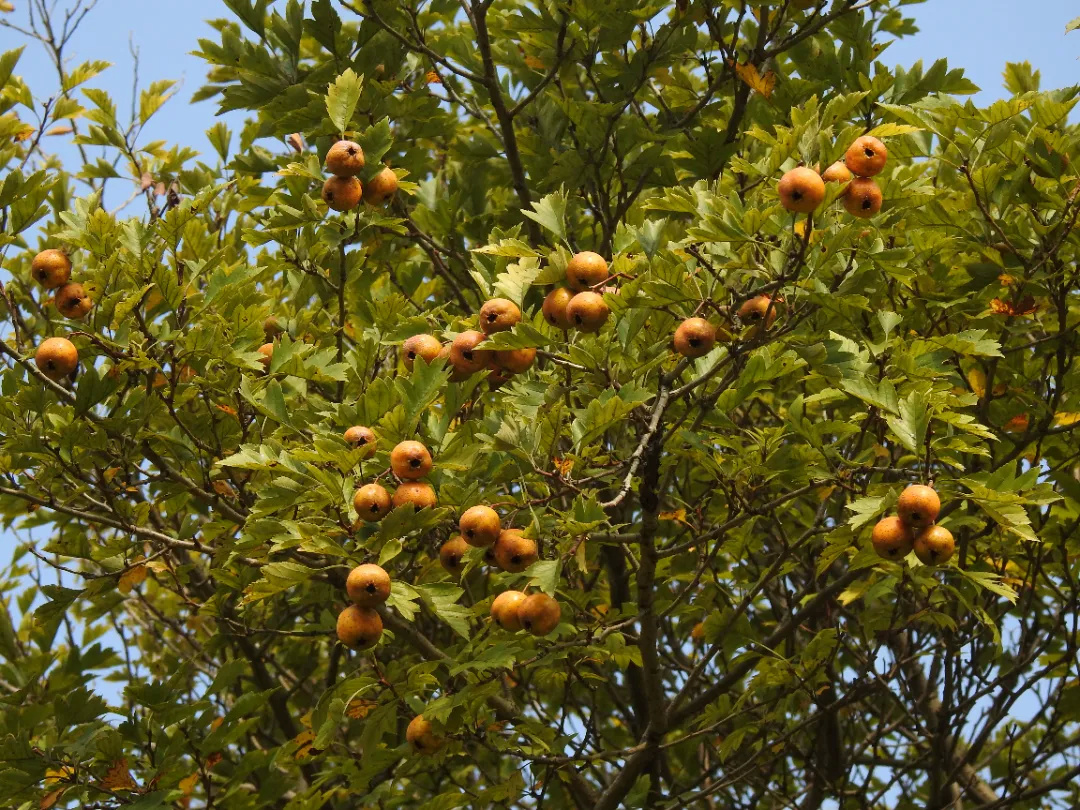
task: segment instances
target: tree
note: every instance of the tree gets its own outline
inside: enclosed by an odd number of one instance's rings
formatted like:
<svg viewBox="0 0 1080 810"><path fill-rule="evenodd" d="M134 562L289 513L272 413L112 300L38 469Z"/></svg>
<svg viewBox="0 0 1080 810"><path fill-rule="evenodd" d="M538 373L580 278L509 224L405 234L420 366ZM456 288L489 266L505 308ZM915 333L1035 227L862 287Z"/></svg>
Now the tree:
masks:
<svg viewBox="0 0 1080 810"><path fill-rule="evenodd" d="M3 302L0 514L26 534L5 574L0 627L0 792L12 807L417 808L1041 808L1079 805L1080 323L1076 88L1045 93L1029 64L1005 67L1006 98L983 109L958 99L976 88L943 61L890 71L878 58L887 39L914 31L896 0L456 3L225 0L231 13L199 47L209 79L197 96L248 116L238 135L219 122L208 131L216 156L138 137L172 85L145 87L130 123L92 80L103 64L68 65L47 4L36 0L35 36L55 57L60 83L51 100L33 99L17 73L19 49L0 58ZM887 145L882 211L865 220L837 181L811 215L786 212L776 190L781 174L799 165L825 170L865 133ZM943 566L877 556L870 535L909 484L932 484L957 551ZM373 522L357 517L353 492L374 482L394 492L390 450L413 439L431 450L437 506L402 505ZM363 148L362 185L389 165L400 187L388 202L334 213L321 201L326 151L343 137ZM551 326L540 304L584 250L603 257L588 315L610 313L597 332ZM383 566L393 582L385 605L354 609L382 636L370 649L348 650L333 635L350 569L363 562ZM474 505L491 506L532 564L513 574L465 542L439 552ZM500 627L488 617L493 599L512 589L556 598L562 618L546 637ZM30 271L36 252L62 248L93 307L80 319L65 318ZM479 327L479 308L494 297L504 331L460 343L449 361L436 344L403 341L427 333L446 343ZM671 350L675 328L694 316L716 329L716 346L694 359ZM46 336L70 339L80 362L70 377L33 361ZM47 153L48 133L69 131L84 158L72 173ZM533 631L552 618L550 601L535 599Z"/></svg>

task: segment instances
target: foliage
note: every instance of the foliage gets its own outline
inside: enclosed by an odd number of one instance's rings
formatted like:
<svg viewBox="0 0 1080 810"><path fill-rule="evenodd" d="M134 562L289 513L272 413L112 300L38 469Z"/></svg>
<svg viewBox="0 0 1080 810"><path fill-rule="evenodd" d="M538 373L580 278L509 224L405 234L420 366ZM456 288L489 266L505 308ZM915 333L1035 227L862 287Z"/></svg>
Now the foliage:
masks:
<svg viewBox="0 0 1080 810"><path fill-rule="evenodd" d="M19 49L0 56L0 253L4 268L0 437L0 515L26 534L5 574L0 612L0 792L11 807L420 808L487 807L1038 808L1080 805L1077 615L1080 608L1079 176L1080 132L1069 121L1076 89L1045 92L1028 64L1006 66L1007 97L983 109L961 99L976 89L944 61L891 70L880 60L886 40L915 30L896 0L726 0L425 3L225 0L230 13L198 47L209 73L199 97L248 115L241 132L211 127L212 155L139 137L173 86L157 82L142 91L131 122L93 81L104 64L60 65L59 89L48 102L33 97L18 72ZM516 299L526 318L497 345L541 348L537 365L498 388L479 375L453 383L443 360L401 367L398 344L423 331L452 339L492 294ZM811 220L779 206L775 180L798 162L826 167L867 130L888 142L884 209L870 222L848 216L833 191ZM875 557L869 529L912 481L933 481L959 552L943 569ZM464 508L480 502L539 539L542 559L522 574L498 573L472 551L459 583L440 568L437 553ZM389 448L410 437L433 448L438 508L394 510L381 524L358 524L351 503L357 482L387 478ZM612 259L608 324L596 335L560 332L543 321L539 304L574 252L588 248ZM403 181L392 206L330 215L319 197L324 152L342 135L358 140L368 157L363 182L388 162ZM350 566L379 561L395 580L377 648L350 653L332 636ZM546 639L497 630L487 616L496 593L527 586L557 595L564 620ZM82 323L64 320L28 274L35 251L64 246L95 306ZM691 362L669 348L675 326L694 313L726 325L734 338ZM74 381L49 382L31 360L46 335L70 336L82 358ZM409 750L404 727L420 711L448 743L430 757ZM732 313L763 292L779 304L773 329L745 328ZM370 425L381 438L375 459L361 462L340 436L352 424ZM73 138L85 160L65 169L47 150L52 138ZM257 354L269 316L283 329L267 370ZM59 57L62 42L36 28L41 44Z"/></svg>

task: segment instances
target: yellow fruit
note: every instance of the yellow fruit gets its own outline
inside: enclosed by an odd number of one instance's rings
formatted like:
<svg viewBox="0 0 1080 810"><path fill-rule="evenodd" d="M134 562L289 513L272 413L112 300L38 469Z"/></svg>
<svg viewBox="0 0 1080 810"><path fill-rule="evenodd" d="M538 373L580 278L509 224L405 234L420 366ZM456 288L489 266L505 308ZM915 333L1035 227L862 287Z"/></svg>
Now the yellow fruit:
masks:
<svg viewBox="0 0 1080 810"><path fill-rule="evenodd" d="M514 590L510 590L499 594L493 601L490 610L492 618L502 629L515 632L522 628L518 612L520 606L527 598L524 593Z"/></svg>
<svg viewBox="0 0 1080 810"><path fill-rule="evenodd" d="M51 337L43 341L39 346L35 354L35 362L38 368L50 379L57 380L70 375L77 367L79 358L77 349L67 338Z"/></svg>
<svg viewBox="0 0 1080 810"><path fill-rule="evenodd" d="M374 646L382 635L383 625L380 615L374 609L351 605L339 613L336 629L338 639L346 646L356 649L365 649Z"/></svg>
<svg viewBox="0 0 1080 810"><path fill-rule="evenodd" d="M528 596L518 607L518 619L523 629L536 636L543 636L552 632L557 626L561 618L561 609L559 603L553 598L543 593L539 592Z"/></svg>
<svg viewBox="0 0 1080 810"><path fill-rule="evenodd" d="M346 590L349 597L355 604L364 607L374 607L385 602L390 595L391 583L389 575L381 566L374 564L362 564L352 569L347 577Z"/></svg>
<svg viewBox="0 0 1080 810"><path fill-rule="evenodd" d="M67 255L59 249L47 249L37 253L32 261L31 273L35 280L47 289L54 289L67 283L71 274L71 262Z"/></svg>
<svg viewBox="0 0 1080 810"><path fill-rule="evenodd" d="M825 198L825 185L821 177L811 169L804 167L798 167L787 172L781 177L777 188L782 206L790 212L803 213L809 213L816 209Z"/></svg>
<svg viewBox="0 0 1080 810"><path fill-rule="evenodd" d="M363 151L359 144L348 140L340 140L330 147L326 155L325 164L328 171L333 175L341 177L354 177L365 167L365 159Z"/></svg>

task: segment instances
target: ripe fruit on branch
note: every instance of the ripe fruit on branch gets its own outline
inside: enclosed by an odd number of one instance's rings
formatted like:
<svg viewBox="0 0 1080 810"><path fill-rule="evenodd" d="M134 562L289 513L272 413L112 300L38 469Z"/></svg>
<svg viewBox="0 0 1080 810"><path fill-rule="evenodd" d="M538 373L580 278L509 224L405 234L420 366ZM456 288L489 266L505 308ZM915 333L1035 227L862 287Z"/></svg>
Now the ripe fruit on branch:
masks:
<svg viewBox="0 0 1080 810"><path fill-rule="evenodd" d="M822 175L822 179L827 182L847 183L852 179L853 174L842 161L837 161L829 166Z"/></svg>
<svg viewBox="0 0 1080 810"><path fill-rule="evenodd" d="M493 601L490 610L492 618L502 629L514 632L522 628L518 612L520 606L527 598L524 593L516 590L509 590L499 594Z"/></svg>
<svg viewBox="0 0 1080 810"><path fill-rule="evenodd" d="M560 287L552 290L545 298L542 305L542 312L545 319L552 326L565 330L570 328L571 323L567 315L567 307L574 294L570 289Z"/></svg>
<svg viewBox="0 0 1080 810"><path fill-rule="evenodd" d="M705 318L693 317L683 321L676 330L674 336L674 347L676 352L687 358L695 358L703 356L713 349L716 341L717 331Z"/></svg>
<svg viewBox="0 0 1080 810"><path fill-rule="evenodd" d="M494 558L497 565L506 572L516 573L523 571L538 559L538 547L534 540L524 537L521 529L505 529L499 535L494 546Z"/></svg>
<svg viewBox="0 0 1080 810"><path fill-rule="evenodd" d="M543 636L552 632L557 626L561 618L561 609L559 603L553 598L541 592L537 592L528 596L518 607L518 618L523 629L536 636Z"/></svg>
<svg viewBox="0 0 1080 810"><path fill-rule="evenodd" d="M934 489L925 485L910 485L902 492L897 503L897 513L900 519L914 532L918 532L929 527L935 523L940 511L940 501L939 497Z"/></svg>
<svg viewBox="0 0 1080 810"><path fill-rule="evenodd" d="M494 352L493 361L499 368L511 373L522 373L532 366L535 360L536 354L536 348L519 348L521 349L498 350Z"/></svg>
<svg viewBox="0 0 1080 810"><path fill-rule="evenodd" d="M489 546L496 542L501 532L500 518L497 512L489 506L483 505L476 505L466 510L461 516L459 523L459 529L465 541L469 544L476 547L484 547Z"/></svg>
<svg viewBox="0 0 1080 810"><path fill-rule="evenodd" d="M432 754L442 747L444 741L435 735L429 722L421 715L417 715L409 724L406 731L406 739L408 743L417 753L426 754Z"/></svg>
<svg viewBox="0 0 1080 810"><path fill-rule="evenodd" d="M493 298L484 303L480 310L479 319L481 329L486 335L509 330L521 320L521 311L515 303L505 298Z"/></svg>
<svg viewBox="0 0 1080 810"><path fill-rule="evenodd" d="M749 299L740 306L737 312L739 318L745 324L760 324L765 320L765 330L770 329L776 320L778 313L778 308L776 304L772 304L772 297L762 294Z"/></svg>
<svg viewBox="0 0 1080 810"><path fill-rule="evenodd" d="M351 210L359 204L362 196L362 186L359 180L354 177L346 177L332 176L325 181L322 191L322 199L331 209L341 212Z"/></svg>
<svg viewBox="0 0 1080 810"><path fill-rule="evenodd" d="M853 216L860 218L868 218L879 212L882 206L883 200L882 192L873 179L857 177L848 184L843 196L843 203L846 211Z"/></svg>
<svg viewBox="0 0 1080 810"><path fill-rule="evenodd" d="M607 320L610 310L601 294L588 291L577 293L569 302L566 309L566 315L572 326L584 332L590 333L599 331Z"/></svg>
<svg viewBox="0 0 1080 810"><path fill-rule="evenodd" d="M71 274L71 262L67 255L59 249L47 249L37 253L32 261L31 272L34 279L47 289L54 289L67 283Z"/></svg>
<svg viewBox="0 0 1080 810"><path fill-rule="evenodd" d="M50 379L57 380L70 375L76 368L78 364L78 351L72 342L65 338L55 337L49 337L41 343L35 353L35 361L38 368Z"/></svg>
<svg viewBox="0 0 1080 810"><path fill-rule="evenodd" d="M467 330L456 336L449 350L449 359L456 370L467 376L486 368L488 361L488 352L476 348L485 338L484 333L474 330Z"/></svg>
<svg viewBox="0 0 1080 810"><path fill-rule="evenodd" d="M824 182L820 176L810 168L804 167L797 167L788 171L781 177L777 188L782 206L788 211L798 213L809 213L816 209L825 198L825 189Z"/></svg>
<svg viewBox="0 0 1080 810"><path fill-rule="evenodd" d="M69 319L81 319L92 309L92 302L81 284L70 282L57 289L54 299L58 311Z"/></svg>
<svg viewBox="0 0 1080 810"><path fill-rule="evenodd" d="M269 368L271 363L274 350L274 342L267 342L260 346L257 351L261 356L260 361L264 367Z"/></svg>
<svg viewBox="0 0 1080 810"><path fill-rule="evenodd" d="M375 453L377 449L377 436L369 427L356 425L349 428L343 434L344 440L353 447L359 449L363 450L362 458L366 459L372 457Z"/></svg>
<svg viewBox="0 0 1080 810"><path fill-rule="evenodd" d="M609 276L608 265L602 256L592 251L584 251L574 255L568 263L566 269L566 282L572 291L579 292L586 290L606 280Z"/></svg>
<svg viewBox="0 0 1080 810"><path fill-rule="evenodd" d="M420 442L412 440L407 440L401 442L394 447L390 455L391 469L399 479L408 480L413 480L422 478L432 471L433 465L432 457L425 445Z"/></svg>
<svg viewBox="0 0 1080 810"><path fill-rule="evenodd" d="M351 604L338 614L336 629L338 639L345 645L354 649L365 649L374 646L381 636L383 629L383 623L377 611Z"/></svg>
<svg viewBox="0 0 1080 810"><path fill-rule="evenodd" d="M878 521L873 528L871 540L875 552L882 558L892 560L901 560L912 550L914 538L910 529L899 517L889 516Z"/></svg>
<svg viewBox="0 0 1080 810"><path fill-rule="evenodd" d="M390 595L391 583L389 575L381 566L374 564L362 564L352 569L347 577L346 590L349 597L355 604L364 607L374 607L385 602Z"/></svg>
<svg viewBox="0 0 1080 810"><path fill-rule="evenodd" d="M439 355L443 348L442 344L434 336L427 334L418 334L407 339L402 343L401 353L404 364L408 370L412 370L415 360L418 356L430 365Z"/></svg>
<svg viewBox="0 0 1080 810"><path fill-rule="evenodd" d="M883 142L873 136L865 135L856 139L845 153L844 162L847 168L855 175L866 178L876 175L882 171L886 163L888 155L887 149Z"/></svg>
<svg viewBox="0 0 1080 810"><path fill-rule="evenodd" d="M440 546L439 555L440 563L447 572L456 575L460 573L463 567L464 556L470 547L460 535L455 535Z"/></svg>
<svg viewBox="0 0 1080 810"><path fill-rule="evenodd" d="M413 504L416 509L434 507L437 502L436 493L432 486L426 482L414 481L406 481L396 489L392 498L392 503L395 508L408 504Z"/></svg>
<svg viewBox="0 0 1080 810"><path fill-rule="evenodd" d="M353 505L358 517L368 522L376 522L380 520L390 511L392 504L391 496L384 487L378 484L371 483L358 488L354 495Z"/></svg>
<svg viewBox="0 0 1080 810"><path fill-rule="evenodd" d="M363 200L370 205L381 205L388 201L397 192L399 185L397 175L391 168L385 167L369 179L363 190Z"/></svg>
<svg viewBox="0 0 1080 810"><path fill-rule="evenodd" d="M325 161L326 168L331 174L341 177L353 177L361 172L365 165L365 159L363 151L359 144L349 140L340 140L331 146L327 153Z"/></svg>
<svg viewBox="0 0 1080 810"><path fill-rule="evenodd" d="M941 526L934 525L917 534L914 541L914 551L919 560L928 566L945 564L952 556L955 550L955 542L952 533L948 530Z"/></svg>

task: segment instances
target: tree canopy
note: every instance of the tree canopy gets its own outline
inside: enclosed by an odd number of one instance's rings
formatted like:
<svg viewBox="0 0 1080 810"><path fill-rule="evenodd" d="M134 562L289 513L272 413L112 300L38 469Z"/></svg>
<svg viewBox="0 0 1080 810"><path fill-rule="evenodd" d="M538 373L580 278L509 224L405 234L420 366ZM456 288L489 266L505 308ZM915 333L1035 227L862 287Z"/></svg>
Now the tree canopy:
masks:
<svg viewBox="0 0 1080 810"><path fill-rule="evenodd" d="M0 363L0 519L19 539L0 584L0 796L13 808L421 808L1030 809L1080 806L1080 233L1080 130L1069 121L1078 88L1045 91L1030 64L1004 66L1005 97L984 108L964 99L978 88L945 61L889 68L887 42L915 31L902 0L287 0L225 0L213 37L191 44L208 68L197 98L246 117L238 132L218 121L207 131L213 154L142 136L175 87L164 79L139 88L131 108L94 86L104 62L70 63L64 47L93 4L30 2L31 16L3 22L54 59L55 93L35 98L19 72L20 47L0 55ZM909 485L932 486L941 510L899 500ZM840 160L870 179L819 178ZM879 139L884 151L847 152L862 135ZM75 166L51 153L60 140L74 144Z"/></svg>

